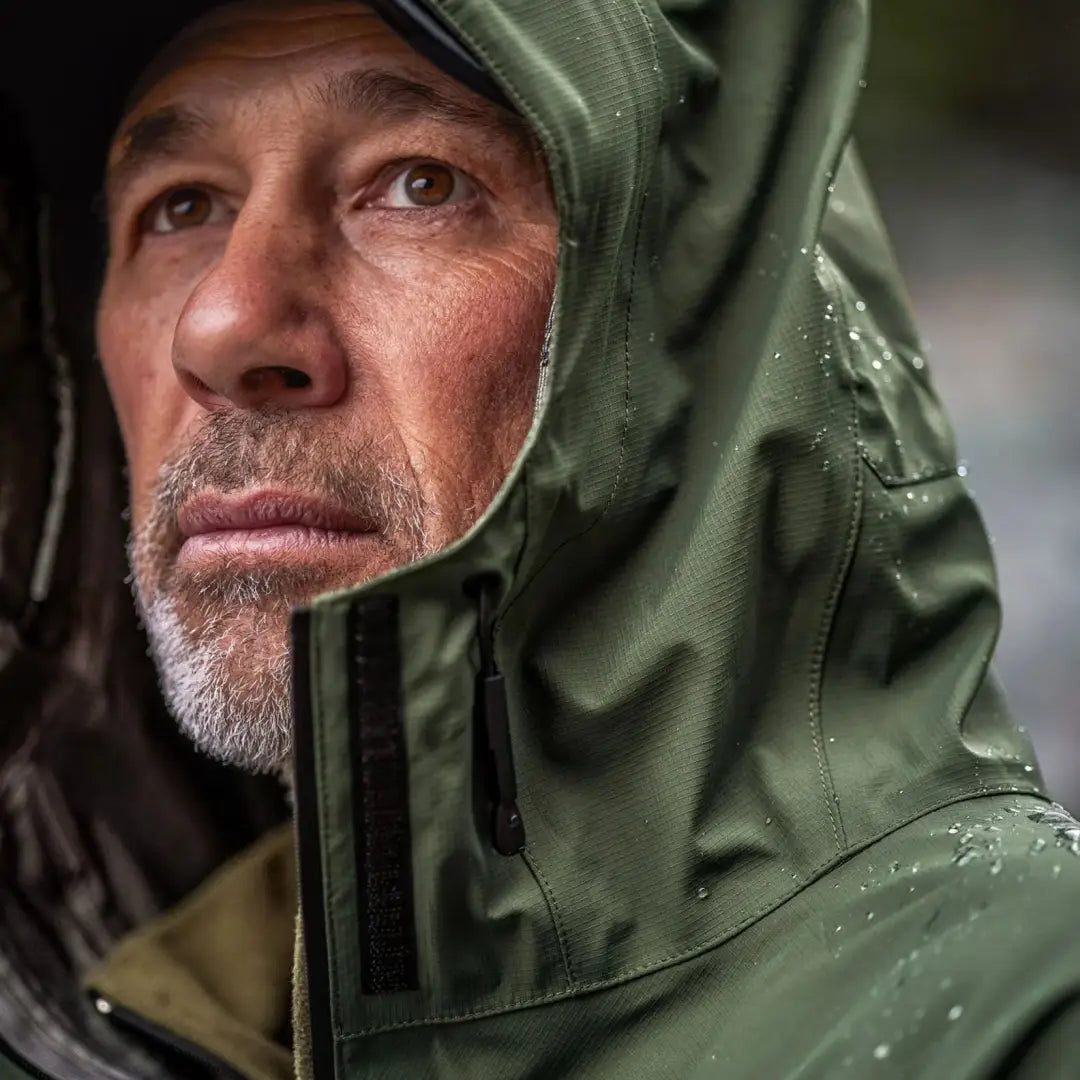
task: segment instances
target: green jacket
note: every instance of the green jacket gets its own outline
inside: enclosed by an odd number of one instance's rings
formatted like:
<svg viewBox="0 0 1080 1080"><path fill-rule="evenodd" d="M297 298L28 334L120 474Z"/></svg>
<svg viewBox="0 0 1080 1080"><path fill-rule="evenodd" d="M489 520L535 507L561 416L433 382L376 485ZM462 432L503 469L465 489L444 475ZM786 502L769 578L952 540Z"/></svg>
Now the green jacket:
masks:
<svg viewBox="0 0 1080 1080"><path fill-rule="evenodd" d="M958 467L888 245L848 137L867 49L868 10L859 0L557 0L441 0L433 5L543 140L561 218L558 285L536 419L516 467L478 526L448 551L352 591L323 597L295 616L296 812L304 958L296 1033L302 1075L316 1079L777 1080L885 1077L943 1080L1060 1080L1080 1075L1080 826L1044 798L1031 749L988 671L1000 612L988 539ZM225 948L188 950L223 979L235 962ZM272 1060L261 1073L237 1050L232 1067L259 1080L277 1075Z"/></svg>

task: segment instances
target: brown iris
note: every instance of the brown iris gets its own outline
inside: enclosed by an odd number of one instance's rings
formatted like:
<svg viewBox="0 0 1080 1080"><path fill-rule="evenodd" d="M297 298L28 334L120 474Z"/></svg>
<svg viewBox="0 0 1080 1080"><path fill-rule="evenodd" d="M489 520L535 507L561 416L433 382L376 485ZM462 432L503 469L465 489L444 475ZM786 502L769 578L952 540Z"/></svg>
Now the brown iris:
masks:
<svg viewBox="0 0 1080 1080"><path fill-rule="evenodd" d="M446 202L454 193L455 183L453 171L449 167L432 162L415 166L409 170L404 179L404 185L409 200L419 206L436 206Z"/></svg>
<svg viewBox="0 0 1080 1080"><path fill-rule="evenodd" d="M212 212L212 200L206 192L196 188L180 188L168 193L161 205L164 219L171 229L180 229L202 225L206 222Z"/></svg>

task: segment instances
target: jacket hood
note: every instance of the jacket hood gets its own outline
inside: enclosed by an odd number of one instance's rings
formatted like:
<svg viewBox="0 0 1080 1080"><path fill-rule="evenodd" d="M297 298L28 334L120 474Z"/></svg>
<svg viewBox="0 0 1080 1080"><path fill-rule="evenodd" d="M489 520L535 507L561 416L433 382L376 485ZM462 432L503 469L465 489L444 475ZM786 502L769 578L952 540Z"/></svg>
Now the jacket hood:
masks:
<svg viewBox="0 0 1080 1080"><path fill-rule="evenodd" d="M301 878L313 1020L324 1015L341 1075L362 1075L367 1034L425 1029L423 1061L437 1061L441 1027L614 987L707 952L794 897L854 852L937 808L982 794L1039 790L1030 745L1006 713L988 668L1000 615L986 534L963 480L881 225L848 137L868 45L866 3L854 0L753 0L534 4L441 0L430 5L542 139L561 217L558 283L536 420L512 474L471 534L441 554L345 593L319 598L296 621L297 740ZM477 752L476 677L489 641L504 685L525 846L508 858L492 842L485 754ZM485 577L492 611L481 618L468 582ZM68 515L72 536L90 536L99 515ZM52 443L30 425L36 461L48 462ZM27 383L49 381L31 364Z"/></svg>
<svg viewBox="0 0 1080 1080"><path fill-rule="evenodd" d="M480 524L452 550L355 591L317 600L298 628L300 772L305 921L326 969L309 973L314 1010L329 1009L340 1067L361 1069L364 1034L478 1018L614 986L705 952L776 908L857 850L936 808L979 794L1038 790L1030 745L1007 715L988 669L1000 613L987 537L963 480L883 231L848 138L867 46L867 5L856 1L748 3L499 4L489 0L442 0L437 8L543 139L562 223L557 288L541 407L518 464ZM481 573L498 580L493 626L495 660L506 682L518 801L528 838L519 857L501 857L473 804L480 777L473 749L474 678L488 630L463 584ZM386 845L371 814L386 796L408 801L406 829ZM416 979L377 981L389 951ZM385 901L417 934L385 932ZM397 760L392 782L375 773ZM396 714L398 750L386 727Z"/></svg>

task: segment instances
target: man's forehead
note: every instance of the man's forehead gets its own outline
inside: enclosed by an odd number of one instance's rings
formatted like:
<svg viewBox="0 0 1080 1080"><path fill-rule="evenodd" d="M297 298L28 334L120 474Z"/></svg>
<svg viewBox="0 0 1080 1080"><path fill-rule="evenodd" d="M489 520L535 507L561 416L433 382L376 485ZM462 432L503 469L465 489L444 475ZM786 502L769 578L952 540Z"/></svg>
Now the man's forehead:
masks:
<svg viewBox="0 0 1080 1080"><path fill-rule="evenodd" d="M346 0L310 4L295 0L244 0L216 7L184 26L152 60L129 92L124 110L124 119L157 106L164 94L199 85L198 75L209 76L216 66L218 76L231 60L250 69L262 63L278 74L311 51L353 47L353 52L377 52L426 63L385 25L368 6ZM438 81L444 76L428 64L426 74Z"/></svg>

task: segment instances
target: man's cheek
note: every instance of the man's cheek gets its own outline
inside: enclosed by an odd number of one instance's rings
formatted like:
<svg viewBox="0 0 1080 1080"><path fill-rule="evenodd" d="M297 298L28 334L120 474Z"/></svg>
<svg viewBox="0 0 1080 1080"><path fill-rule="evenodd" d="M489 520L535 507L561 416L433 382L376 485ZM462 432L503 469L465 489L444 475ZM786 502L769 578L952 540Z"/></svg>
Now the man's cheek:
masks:
<svg viewBox="0 0 1080 1080"><path fill-rule="evenodd" d="M126 444L137 437L140 428L155 418L168 403L162 396L165 379L176 380L172 375L170 341L167 327L159 317L154 317L142 306L114 306L99 319L98 339L101 362Z"/></svg>

